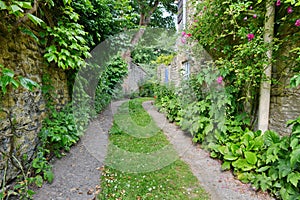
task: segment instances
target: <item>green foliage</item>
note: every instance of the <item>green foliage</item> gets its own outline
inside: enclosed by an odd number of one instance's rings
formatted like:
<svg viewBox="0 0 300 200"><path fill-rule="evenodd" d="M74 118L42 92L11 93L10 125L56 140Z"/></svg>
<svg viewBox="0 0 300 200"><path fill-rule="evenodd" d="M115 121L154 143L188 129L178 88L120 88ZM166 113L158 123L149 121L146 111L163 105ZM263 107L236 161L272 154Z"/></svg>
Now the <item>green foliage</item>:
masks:
<svg viewBox="0 0 300 200"><path fill-rule="evenodd" d="M59 112L55 110L52 111L50 116L44 120L43 127L39 134L39 137L41 141L43 149L48 149L50 153L54 153L57 157L61 157L63 151L69 151L71 146L77 142L82 134L83 134L83 130L79 129L78 124L75 123L74 115L72 113L72 109L70 105L64 108L63 110Z"/></svg>
<svg viewBox="0 0 300 200"><path fill-rule="evenodd" d="M10 14L12 14L18 17L24 16L24 9L30 9L32 8L31 1L3 1L1 0L0 3L0 10L5 11L6 11Z"/></svg>
<svg viewBox="0 0 300 200"><path fill-rule="evenodd" d="M118 85L118 84L122 83L124 76L126 76L128 72L127 67L127 63L119 56L117 56L112 58L110 62L109 62L104 66L104 70L100 73L98 84L96 88L95 99L95 108L96 112L99 112L110 103L113 93L114 95L114 90Z"/></svg>
<svg viewBox="0 0 300 200"><path fill-rule="evenodd" d="M142 97L154 97L154 91L157 86L157 84L153 82L149 81L146 81L146 82L139 84L139 96Z"/></svg>
<svg viewBox="0 0 300 200"><path fill-rule="evenodd" d="M296 199L299 195L300 173L299 169L300 163L300 117L295 120L290 120L287 125L292 126L292 132L290 136L280 137L276 132L268 131L263 134L260 130L254 132L248 129L250 121L246 114L237 115L226 120L224 124L219 120L219 127L215 122L211 100L210 95L205 96L202 92L200 100L184 105L179 94L174 96L175 92L165 86L158 86L156 89L156 104L161 111L165 112L168 117L172 121L176 116L182 129L190 132L193 136L193 141L202 143L208 148L211 157L219 159L223 161L222 166L222 170L233 170L233 172L242 182L251 183L258 189L270 192L278 198L286 200ZM171 104L175 106L174 102L180 102L175 112L169 108Z"/></svg>
<svg viewBox="0 0 300 200"><path fill-rule="evenodd" d="M256 110L255 103L258 97L260 82L265 79L262 72L264 68L269 62L266 58L266 51L271 48L277 60L282 60L282 62L288 62L291 68L298 66L297 56L295 56L296 50L289 55L288 58L284 58L281 48L288 44L294 47L298 45L299 29L295 25L295 21L298 19L299 7L294 7L295 1L289 1L281 2L281 5L276 7L276 15L275 37L271 46L266 45L263 40L264 30L265 1L261 1L257 3L248 0L238 1L207 1L200 2L192 1L193 6L198 10L195 13L193 24L190 27L193 38L197 40L208 52L216 61L216 66L226 81L226 85L231 87L231 93L235 98L235 103L232 98L232 104L242 104L246 102L253 107L248 109L252 112ZM294 87L299 81L296 75L291 83ZM244 106L239 106L239 112L246 111ZM282 33L289 27L292 31L286 34ZM292 14L287 12L289 5L293 10ZM212 26L207 26L207 24L215 24ZM253 38L248 35L252 34Z"/></svg>
<svg viewBox="0 0 300 200"><path fill-rule="evenodd" d="M174 58L174 54L166 55L162 54L164 55L160 55L159 58L158 56L155 62L158 64L163 64L167 66L170 65Z"/></svg>
<svg viewBox="0 0 300 200"><path fill-rule="evenodd" d="M57 63L58 67L65 69L73 68L80 68L86 65L84 59L90 57L89 51L89 47L87 46L87 42L84 37L87 33L84 31L84 27L77 23L79 16L78 14L74 12L72 7L66 7L61 18L57 21L57 26L51 27L48 26L46 30L48 30L44 36L46 38L52 38L51 42L50 42L48 47L46 48L46 52L44 56L49 63L53 62Z"/></svg>
<svg viewBox="0 0 300 200"><path fill-rule="evenodd" d="M156 101L155 102L156 106L158 106L159 110L165 113L168 119L173 122L174 121L178 121L179 114L180 108L180 103L176 97L178 95L176 95L174 87L163 85L157 85L154 89L154 93Z"/></svg>
<svg viewBox="0 0 300 200"><path fill-rule="evenodd" d="M4 66L0 64L0 82L1 92L5 95L7 92L7 87L9 87L9 85L12 85L15 89L19 87L20 85L26 89L31 91L35 88L40 86L35 82L25 77L21 76L16 77L14 72L10 69L3 67Z"/></svg>
<svg viewBox="0 0 300 200"><path fill-rule="evenodd" d="M32 167L34 170L35 175L36 176L32 177L36 179L35 183L38 187L42 187L43 183L43 180L48 181L46 182L52 183L54 176L53 172L52 171L52 167L48 161L46 157L47 157L47 152L48 154L50 153L48 149L44 149L41 147L38 148L37 156L33 159L32 163Z"/></svg>

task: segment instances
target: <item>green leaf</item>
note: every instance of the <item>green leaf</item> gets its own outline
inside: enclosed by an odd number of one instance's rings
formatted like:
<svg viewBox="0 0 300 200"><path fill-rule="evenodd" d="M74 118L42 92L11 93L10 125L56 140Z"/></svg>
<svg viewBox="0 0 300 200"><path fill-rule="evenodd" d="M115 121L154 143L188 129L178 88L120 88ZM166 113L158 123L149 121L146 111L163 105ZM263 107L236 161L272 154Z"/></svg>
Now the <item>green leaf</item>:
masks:
<svg viewBox="0 0 300 200"><path fill-rule="evenodd" d="M239 157L228 154L227 153L224 157L225 160L232 161L237 160Z"/></svg>
<svg viewBox="0 0 300 200"><path fill-rule="evenodd" d="M299 142L299 139L298 138L294 138L291 142L290 145L292 149L294 149L298 146Z"/></svg>
<svg viewBox="0 0 300 200"><path fill-rule="evenodd" d="M244 152L245 157L248 163L251 164L255 165L257 161L257 157L255 153L251 152Z"/></svg>
<svg viewBox="0 0 300 200"><path fill-rule="evenodd" d="M280 135L279 137L278 133L271 131L266 131L263 136L263 138L265 142L266 145L269 146L272 144L277 143L280 141Z"/></svg>
<svg viewBox="0 0 300 200"><path fill-rule="evenodd" d="M263 172L269 169L271 167L269 166L266 166L262 167L256 170L258 172Z"/></svg>
<svg viewBox="0 0 300 200"><path fill-rule="evenodd" d="M290 161L291 167L295 167L295 166L297 162L300 163L300 146L298 147L292 151L292 153L290 155Z"/></svg>
<svg viewBox="0 0 300 200"><path fill-rule="evenodd" d="M17 5L14 4L10 6L11 12L14 13L18 11L23 12L25 12Z"/></svg>
<svg viewBox="0 0 300 200"><path fill-rule="evenodd" d="M0 10L6 10L7 8L6 4L4 3L6 2L0 1Z"/></svg>
<svg viewBox="0 0 300 200"><path fill-rule="evenodd" d="M35 177L35 183L38 187L42 187L43 183L43 179L42 176L38 175Z"/></svg>
<svg viewBox="0 0 300 200"><path fill-rule="evenodd" d="M296 187L297 187L298 183L298 182L300 179L300 173L298 172L293 172L288 175L287 180L289 182Z"/></svg>
<svg viewBox="0 0 300 200"><path fill-rule="evenodd" d="M2 70L3 75L5 76L12 77L10 78L14 77L14 72L12 70L5 68Z"/></svg>
<svg viewBox="0 0 300 200"><path fill-rule="evenodd" d="M230 170L231 166L231 162L227 161L226 161L222 163L221 169L224 170Z"/></svg>
<svg viewBox="0 0 300 200"><path fill-rule="evenodd" d="M48 183L52 183L54 178L54 175L52 171L50 170L48 170L44 173L44 177L46 181L47 179Z"/></svg>
<svg viewBox="0 0 300 200"><path fill-rule="evenodd" d="M31 198L33 194L34 196L35 192L32 190L28 189L27 192L27 193Z"/></svg>
<svg viewBox="0 0 300 200"><path fill-rule="evenodd" d="M27 13L28 18L36 25L40 25L40 26L45 23L43 20L29 13Z"/></svg>
<svg viewBox="0 0 300 200"><path fill-rule="evenodd" d="M19 77L20 82L23 87L31 91L32 91L34 87L39 87L39 85L35 82L30 79L23 77Z"/></svg>
<svg viewBox="0 0 300 200"><path fill-rule="evenodd" d="M39 42L39 40L37 36L30 30L26 28L21 28L21 31L26 34L30 36L35 39L35 41Z"/></svg>
<svg viewBox="0 0 300 200"><path fill-rule="evenodd" d="M53 53L46 53L44 56L47 60L49 63L53 61L57 62L57 56Z"/></svg>
<svg viewBox="0 0 300 200"><path fill-rule="evenodd" d="M241 169L243 171L249 171L253 169L254 168L256 167L254 166L249 164L246 159L239 158L239 159L233 162L232 161L232 166L238 169Z"/></svg>
<svg viewBox="0 0 300 200"><path fill-rule="evenodd" d="M25 9L31 9L32 7L30 2L15 1L14 2L14 3Z"/></svg>
<svg viewBox="0 0 300 200"><path fill-rule="evenodd" d="M70 4L71 2L71 0L63 0L64 5Z"/></svg>

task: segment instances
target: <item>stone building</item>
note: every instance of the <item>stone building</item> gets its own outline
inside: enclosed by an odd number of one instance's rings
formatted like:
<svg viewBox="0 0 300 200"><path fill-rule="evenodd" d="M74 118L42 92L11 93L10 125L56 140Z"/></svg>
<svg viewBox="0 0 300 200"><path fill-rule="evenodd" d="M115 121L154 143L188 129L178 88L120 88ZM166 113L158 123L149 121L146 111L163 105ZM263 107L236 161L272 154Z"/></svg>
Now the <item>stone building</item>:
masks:
<svg viewBox="0 0 300 200"><path fill-rule="evenodd" d="M289 85L290 80L294 73L291 66L295 65L295 63L288 63L283 60L276 59L278 60L274 64L272 74L272 78L276 79L281 84L273 85L272 84L270 106L270 110L269 129L277 132L282 135L289 135L292 129L286 125L287 121L295 119L300 116L300 87L292 89ZM184 45L181 40L183 36L181 34L189 25L192 20L190 15L194 13L194 9L189 0L178 0L177 30L179 35L181 35L177 42L177 52L179 52L171 64L167 66L163 65L158 67L157 72L158 77L161 83L172 84L178 86L181 80L189 78L191 74L201 70L201 60L211 60L210 56L204 50L198 55L192 56L187 52L184 51ZM280 50L280 54L285 56L287 58L291 55L290 51L292 46L299 45L297 44L285 44ZM187 45L194 45L190 43Z"/></svg>

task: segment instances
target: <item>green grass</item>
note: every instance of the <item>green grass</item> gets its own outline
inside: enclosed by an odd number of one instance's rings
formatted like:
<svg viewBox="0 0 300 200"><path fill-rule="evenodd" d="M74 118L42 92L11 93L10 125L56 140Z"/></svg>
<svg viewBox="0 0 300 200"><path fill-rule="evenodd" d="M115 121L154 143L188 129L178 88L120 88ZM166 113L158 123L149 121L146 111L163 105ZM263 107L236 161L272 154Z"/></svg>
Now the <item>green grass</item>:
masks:
<svg viewBox="0 0 300 200"><path fill-rule="evenodd" d="M149 99L135 99L121 105L119 111L114 117L114 124L110 131L110 143L106 160L106 165L102 171L101 182L101 192L97 198L102 200L111 199L134 200L139 199L180 200L191 199L204 200L209 198L208 194L201 188L196 177L191 172L187 164L179 160L175 151L169 143L162 131L157 127L151 118L142 106L142 102ZM147 169L147 164L157 166L156 170L143 171L144 167ZM160 153L153 157L148 158L148 154L155 152L160 152L165 146L167 150ZM123 166L131 172L126 172L126 170L122 170ZM170 164L163 165L164 161Z"/></svg>

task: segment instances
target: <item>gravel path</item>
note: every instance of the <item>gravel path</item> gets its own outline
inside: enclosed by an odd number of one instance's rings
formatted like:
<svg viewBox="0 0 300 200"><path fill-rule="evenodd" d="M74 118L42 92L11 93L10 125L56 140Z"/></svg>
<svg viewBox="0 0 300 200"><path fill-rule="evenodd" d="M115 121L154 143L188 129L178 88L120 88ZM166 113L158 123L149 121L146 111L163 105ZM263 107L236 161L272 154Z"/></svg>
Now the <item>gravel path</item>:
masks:
<svg viewBox="0 0 300 200"><path fill-rule="evenodd" d="M52 184L44 184L42 188L39 188L34 196L34 200L94 200L100 189L99 185L101 172L100 168L104 165L104 161L107 150L108 140L108 132L112 124L113 116L117 109L124 101L119 101L111 104L111 106L101 113L98 118L91 123L86 133L81 139L79 143L71 149L70 153L61 159L53 161L55 178ZM174 146L183 161L189 164L193 173L199 180L203 187L211 196L211 200L268 200L272 199L268 195L254 192L250 186L242 183L234 178L231 172L221 172L221 165L219 161L210 158L208 152L191 143L191 137L184 133L175 125L167 121L164 115L158 112L151 101L148 101L143 104L144 107L152 117L160 128L164 131L167 137Z"/></svg>
<svg viewBox="0 0 300 200"><path fill-rule="evenodd" d="M157 124L164 132L167 137L171 143L175 148L181 159L187 163L190 166L193 173L198 179L202 186L211 196L211 200L269 200L273 199L266 194L261 193L257 193L247 184L242 184L240 181L236 180L230 171L222 172L221 169L221 163L217 160L210 158L208 152L200 148L199 146L192 143L192 138L187 134L180 130L178 126L168 122L163 114L159 113L153 105L152 101L143 102L143 106L152 117Z"/></svg>

